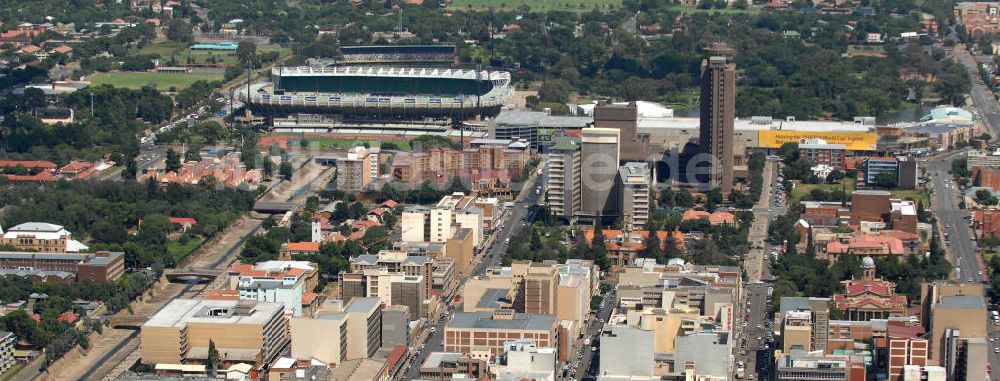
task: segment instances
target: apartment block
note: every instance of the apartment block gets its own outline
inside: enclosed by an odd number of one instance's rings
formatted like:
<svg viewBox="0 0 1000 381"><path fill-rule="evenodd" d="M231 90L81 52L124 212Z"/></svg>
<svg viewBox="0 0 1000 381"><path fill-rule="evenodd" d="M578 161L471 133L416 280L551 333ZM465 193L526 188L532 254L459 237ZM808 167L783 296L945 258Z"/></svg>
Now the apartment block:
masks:
<svg viewBox="0 0 1000 381"><path fill-rule="evenodd" d="M400 223L402 231L402 241L407 242L430 242L430 209L424 206L416 205L405 208L401 216Z"/></svg>
<svg viewBox="0 0 1000 381"><path fill-rule="evenodd" d="M553 347L557 345L558 337L558 323L553 315L536 315L517 313L512 310L498 310L492 313L455 313L450 321L445 325L444 340L444 351L470 354L474 348L487 348L493 357L503 352L505 342L520 339L532 339L541 347Z"/></svg>
<svg viewBox="0 0 1000 381"><path fill-rule="evenodd" d="M0 374L11 368L15 364L14 353L15 344L17 340L15 336L12 332L0 331Z"/></svg>
<svg viewBox="0 0 1000 381"><path fill-rule="evenodd" d="M290 343L288 322L283 313L284 306L277 303L264 302L174 299L143 324L140 334L140 348L142 361L147 364L172 364L203 363L207 362L209 341L213 341L217 348L224 348L222 363L252 363L255 369L261 369L275 360Z"/></svg>
<svg viewBox="0 0 1000 381"><path fill-rule="evenodd" d="M546 188L547 202L552 215L570 220L581 210L582 200L582 189L580 172L582 171L581 152L581 142L580 138L561 137L555 139L548 156L546 166L549 172Z"/></svg>
<svg viewBox="0 0 1000 381"><path fill-rule="evenodd" d="M652 202L650 196L651 172L648 163L629 162L619 168L619 175L621 184L622 202L621 212L628 224L625 228L630 230L637 229L644 229L652 206Z"/></svg>
<svg viewBox="0 0 1000 381"><path fill-rule="evenodd" d="M377 154L370 153L369 150L362 146L357 146L348 150L346 157L337 159L337 189L347 192L359 192L367 190L373 179L378 178L378 163Z"/></svg>
<svg viewBox="0 0 1000 381"><path fill-rule="evenodd" d="M830 144L822 139L816 138L814 139L808 139L803 143L799 143L800 156L816 165L826 165L839 170L845 170L845 160L847 149L845 144Z"/></svg>

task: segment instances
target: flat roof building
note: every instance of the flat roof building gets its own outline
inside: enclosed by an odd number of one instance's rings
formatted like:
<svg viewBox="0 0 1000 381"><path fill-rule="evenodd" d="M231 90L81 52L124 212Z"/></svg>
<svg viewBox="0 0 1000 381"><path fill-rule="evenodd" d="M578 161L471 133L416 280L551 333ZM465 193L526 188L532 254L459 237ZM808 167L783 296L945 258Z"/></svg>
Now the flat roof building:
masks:
<svg viewBox="0 0 1000 381"><path fill-rule="evenodd" d="M558 323L553 315L533 315L521 313L517 313L512 310L498 310L492 313L455 313L450 321L445 325L444 348L446 352L455 352L467 354L472 352L473 348L488 348L493 356L501 354L507 341L527 338L534 339L539 347L556 347L558 336Z"/></svg>
<svg viewBox="0 0 1000 381"><path fill-rule="evenodd" d="M246 362L254 364L255 369L260 369L274 361L289 344L288 323L283 314L283 305L276 303L218 300L174 299L143 324L140 333L141 342L140 347L142 361L147 364L170 364L203 363L207 361L209 341L213 341L224 363Z"/></svg>

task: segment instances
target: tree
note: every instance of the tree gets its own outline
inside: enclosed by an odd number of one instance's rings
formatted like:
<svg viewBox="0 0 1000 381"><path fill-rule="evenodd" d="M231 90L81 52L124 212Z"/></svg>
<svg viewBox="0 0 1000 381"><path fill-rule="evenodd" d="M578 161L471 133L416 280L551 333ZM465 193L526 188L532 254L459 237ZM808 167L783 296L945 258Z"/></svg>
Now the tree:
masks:
<svg viewBox="0 0 1000 381"><path fill-rule="evenodd" d="M280 176L286 180L291 180L292 178L294 169L290 161L285 160L281 162L279 168L279 172Z"/></svg>
<svg viewBox="0 0 1000 381"><path fill-rule="evenodd" d="M207 360L208 366L209 376L213 378L216 377L217 370L221 368L221 360L217 349L214 343L214 340L209 340Z"/></svg>
<svg viewBox="0 0 1000 381"><path fill-rule="evenodd" d="M245 66L248 62L251 63L255 60L256 56L257 48L255 43L251 41L240 41L236 51L236 55L239 61L238 66Z"/></svg>
<svg viewBox="0 0 1000 381"><path fill-rule="evenodd" d="M661 246L661 242L658 236L656 231L651 230L648 235L644 241L644 245L643 250L640 251L639 255L644 258L660 258L662 254Z"/></svg>
<svg viewBox="0 0 1000 381"><path fill-rule="evenodd" d="M274 168L274 164L270 157L265 157L262 161L262 171L265 179L270 179L273 174Z"/></svg>
<svg viewBox="0 0 1000 381"><path fill-rule="evenodd" d="M733 7L737 9L747 9L748 7L748 1L746 0L736 0L734 3Z"/></svg>
<svg viewBox="0 0 1000 381"><path fill-rule="evenodd" d="M572 87L566 80L560 79L551 79L544 82L539 89L538 93L540 102L547 102L564 103L569 101L569 97Z"/></svg>
<svg viewBox="0 0 1000 381"><path fill-rule="evenodd" d="M838 182L844 178L845 176L843 172L839 170L835 169L828 174L826 178L826 182L830 183L834 183Z"/></svg>
<svg viewBox="0 0 1000 381"><path fill-rule="evenodd" d="M780 147L778 151L778 155L781 156L786 164L789 164L798 160L800 153L798 143L794 142L783 143Z"/></svg>
<svg viewBox="0 0 1000 381"><path fill-rule="evenodd" d="M875 185L888 189L892 189L897 187L897 178L895 173L887 173L879 173L875 175L874 180Z"/></svg>
<svg viewBox="0 0 1000 381"><path fill-rule="evenodd" d="M179 170L182 166L180 156L178 153L171 148L168 148L166 152L165 165L164 172L175 172Z"/></svg>

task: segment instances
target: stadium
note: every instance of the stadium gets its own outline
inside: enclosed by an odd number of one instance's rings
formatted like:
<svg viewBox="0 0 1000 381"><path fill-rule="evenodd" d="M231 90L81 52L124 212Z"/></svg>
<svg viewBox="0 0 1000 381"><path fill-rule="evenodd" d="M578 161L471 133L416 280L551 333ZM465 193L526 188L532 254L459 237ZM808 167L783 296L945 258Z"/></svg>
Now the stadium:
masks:
<svg viewBox="0 0 1000 381"><path fill-rule="evenodd" d="M404 68L355 66L325 67L275 67L271 73L271 82L251 84L248 90L238 90L237 95L255 114L268 116L287 115L296 113L333 114L367 117L447 117L458 119L477 115L495 116L513 93L510 72L431 68Z"/></svg>

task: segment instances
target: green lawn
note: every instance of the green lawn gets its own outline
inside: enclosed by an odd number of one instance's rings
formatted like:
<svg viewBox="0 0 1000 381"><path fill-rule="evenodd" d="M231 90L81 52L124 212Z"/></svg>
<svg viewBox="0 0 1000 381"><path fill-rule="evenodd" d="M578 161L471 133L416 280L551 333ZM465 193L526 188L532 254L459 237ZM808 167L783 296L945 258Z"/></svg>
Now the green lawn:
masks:
<svg viewBox="0 0 1000 381"><path fill-rule="evenodd" d="M587 12L596 9L604 9L621 6L623 0L561 0L557 1L549 0L502 0L498 1L484 0L454 0L448 8L459 10L487 10L491 7L498 10L514 10L522 6L529 6L531 11L544 12L555 10Z"/></svg>
<svg viewBox="0 0 1000 381"><path fill-rule="evenodd" d="M186 244L182 244L177 241L170 241L167 245L168 252L179 262L186 257L198 247L204 240L204 238L198 237L193 237Z"/></svg>
<svg viewBox="0 0 1000 381"><path fill-rule="evenodd" d="M90 76L90 80L93 85L109 84L113 86L134 89L139 89L146 85L152 85L161 90L169 90L174 87L178 91L188 87L193 83L200 80L213 81L220 81L224 78L222 74L188 73L165 73L143 72L110 72L108 73L96 73Z"/></svg>
<svg viewBox="0 0 1000 381"><path fill-rule="evenodd" d="M235 52L227 51L218 51L190 50L188 44L172 42L167 43L149 44L142 48L130 51L129 55L156 55L160 57L161 65L168 65L172 56L178 65L184 65L188 63L188 58L193 59L192 63L199 64L211 64L213 56L216 63L230 66L236 63L236 57ZM290 49L277 46L259 46L257 50L259 54L272 51L278 51L280 56L284 57L291 53Z"/></svg>
<svg viewBox="0 0 1000 381"><path fill-rule="evenodd" d="M845 190L849 195L855 188L856 180L845 177L846 187L843 187L841 183L833 184L804 184L799 181L794 181L795 185L788 203L790 205L796 204L800 201L802 197L810 193L814 189L823 189L827 191L840 190Z"/></svg>
<svg viewBox="0 0 1000 381"><path fill-rule="evenodd" d="M382 142L392 142L401 150L411 150L410 142L406 140L394 140L388 139L380 141L378 140L353 139L339 138L306 138L310 146L317 145L323 148L333 148L345 150L355 146L367 143L369 147L380 147Z"/></svg>
<svg viewBox="0 0 1000 381"><path fill-rule="evenodd" d="M14 365L6 371L0 374L0 381L6 381L14 378L14 376L18 374L22 368L24 368L25 364L14 364Z"/></svg>
<svg viewBox="0 0 1000 381"><path fill-rule="evenodd" d="M929 196L925 190L891 190L893 197L903 199L911 199L915 201L922 201L925 206L930 205Z"/></svg>

